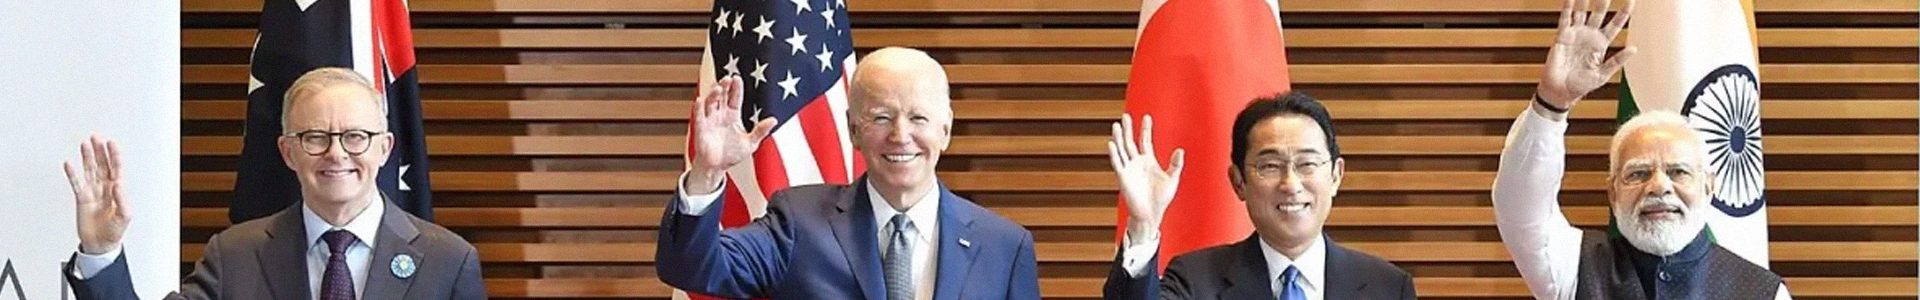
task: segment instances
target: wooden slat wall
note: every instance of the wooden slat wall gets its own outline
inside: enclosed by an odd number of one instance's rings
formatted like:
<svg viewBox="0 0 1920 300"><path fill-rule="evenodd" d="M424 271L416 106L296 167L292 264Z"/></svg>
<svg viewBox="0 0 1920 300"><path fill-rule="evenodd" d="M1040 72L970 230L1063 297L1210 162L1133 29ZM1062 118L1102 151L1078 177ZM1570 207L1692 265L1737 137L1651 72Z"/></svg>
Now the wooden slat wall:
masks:
<svg viewBox="0 0 1920 300"><path fill-rule="evenodd" d="M654 229L681 164L685 124L709 2L700 0L412 0L440 220L480 247L490 293L497 298L663 298L672 291L652 276ZM1527 294L1493 228L1488 192L1503 135L1529 95L1552 30L1558 0L1288 0L1282 6L1295 87L1329 102L1348 155L1350 175L1327 228L1335 239L1391 260L1413 273L1422 298L1524 298ZM860 51L891 45L923 47L952 71L957 117L954 146L941 165L941 177L961 193L1036 231L1043 293L1047 298L1095 298L1112 256L1115 193L1101 143L1122 102L1139 4L1125 0L848 0ZM1757 0L1775 269L1800 299L1914 298L1916 292L1916 185L1920 187L1916 58L1915 0ZM259 8L258 0L183 0L183 263L198 259L205 237L223 228L244 110L245 67ZM1603 176L1616 90L1608 86L1574 112L1565 210L1576 225L1591 228L1605 224Z"/></svg>

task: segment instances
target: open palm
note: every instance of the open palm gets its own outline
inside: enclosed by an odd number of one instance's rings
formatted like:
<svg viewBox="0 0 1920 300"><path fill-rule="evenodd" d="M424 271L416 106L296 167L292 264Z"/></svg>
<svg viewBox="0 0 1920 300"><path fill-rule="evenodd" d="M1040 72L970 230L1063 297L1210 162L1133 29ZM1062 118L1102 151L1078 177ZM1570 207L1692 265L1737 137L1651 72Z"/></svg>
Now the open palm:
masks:
<svg viewBox="0 0 1920 300"><path fill-rule="evenodd" d="M1143 125L1137 146L1134 138L1131 117L1123 115L1122 120L1113 125L1113 136L1108 145L1111 162L1115 170L1126 204L1130 221L1147 228L1139 229L1156 229L1167 208L1172 201L1177 190L1184 165L1184 150L1176 149L1171 156L1169 168L1163 170L1153 151L1153 125L1151 116L1143 117Z"/></svg>
<svg viewBox="0 0 1920 300"><path fill-rule="evenodd" d="M1556 37L1548 56L1538 88L1541 97L1559 108L1568 108L1586 95L1604 85L1623 67L1625 60L1636 51L1633 47L1624 48L1610 59L1604 58L1606 51L1624 27L1634 4L1633 0L1627 0L1626 7L1619 12L1612 21L1603 25L1609 0L1597 0L1598 10L1585 4L1589 0L1581 0L1579 5L1573 0L1567 0L1559 19Z"/></svg>
<svg viewBox="0 0 1920 300"><path fill-rule="evenodd" d="M116 142L95 135L80 146L82 159L77 169L72 162L63 163L64 170L74 193L77 231L83 252L91 254L101 254L118 248L131 218L125 198L122 194L120 152Z"/></svg>

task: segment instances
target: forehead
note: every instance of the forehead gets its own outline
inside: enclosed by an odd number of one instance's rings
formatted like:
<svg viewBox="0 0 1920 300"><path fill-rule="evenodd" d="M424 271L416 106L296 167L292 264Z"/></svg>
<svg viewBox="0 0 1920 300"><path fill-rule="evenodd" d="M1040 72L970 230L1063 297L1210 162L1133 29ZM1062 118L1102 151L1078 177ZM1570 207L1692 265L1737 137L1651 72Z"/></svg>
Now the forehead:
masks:
<svg viewBox="0 0 1920 300"><path fill-rule="evenodd" d="M855 98L862 109L870 112L891 111L944 111L947 107L948 100L934 87L922 80L877 80L866 83L872 85L867 89L867 93Z"/></svg>
<svg viewBox="0 0 1920 300"><path fill-rule="evenodd" d="M1250 157L1257 156L1261 152L1271 150L1286 153L1298 152L1305 150L1316 150L1322 153L1327 153L1325 134L1317 123L1306 116L1295 114L1284 114L1268 118L1256 123L1248 133L1248 144L1249 150L1246 154Z"/></svg>
<svg viewBox="0 0 1920 300"><path fill-rule="evenodd" d="M1688 129L1684 128L1654 127L1641 130L1631 133L1621 141L1619 157L1621 165L1631 162L1664 163L1673 162L1691 162L1698 161L1702 145Z"/></svg>
<svg viewBox="0 0 1920 300"><path fill-rule="evenodd" d="M373 100L375 96L365 89L344 85L336 85L323 88L301 95L292 104L287 117L289 123L299 124L328 123L343 123L352 124L375 121L384 118L377 103Z"/></svg>

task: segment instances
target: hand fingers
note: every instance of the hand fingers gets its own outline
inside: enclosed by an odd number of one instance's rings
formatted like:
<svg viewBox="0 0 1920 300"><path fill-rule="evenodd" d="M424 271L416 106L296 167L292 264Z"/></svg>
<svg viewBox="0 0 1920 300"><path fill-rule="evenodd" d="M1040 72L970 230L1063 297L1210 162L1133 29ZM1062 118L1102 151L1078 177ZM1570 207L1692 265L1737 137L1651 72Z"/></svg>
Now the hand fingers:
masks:
<svg viewBox="0 0 1920 300"><path fill-rule="evenodd" d="M1574 11L1572 17L1572 26L1577 27L1582 26L1586 26L1586 20L1591 13L1588 8L1591 7L1591 0L1578 0L1577 5L1573 7Z"/></svg>
<svg viewBox="0 0 1920 300"><path fill-rule="evenodd" d="M1610 0L1595 0L1595 7L1590 7L1591 11L1586 22L1589 26L1597 26L1602 24L1609 9L1612 1Z"/></svg>
<svg viewBox="0 0 1920 300"><path fill-rule="evenodd" d="M749 141L753 144L748 148L755 148L768 136L769 136L776 122L774 118L765 118L756 122L755 126L749 134Z"/></svg>
<svg viewBox="0 0 1920 300"><path fill-rule="evenodd" d="M1140 132L1141 138L1141 155L1147 157L1151 158L1155 157L1154 153L1155 149L1153 142L1153 121L1150 115L1144 115L1143 118L1142 131Z"/></svg>
<svg viewBox="0 0 1920 300"><path fill-rule="evenodd" d="M92 137L91 144L94 152L96 179L105 179L109 177L111 167L109 163L110 157L106 146L107 142L105 138L96 135Z"/></svg>
<svg viewBox="0 0 1920 300"><path fill-rule="evenodd" d="M1558 21L1558 28L1564 29L1569 27L1572 23L1574 7L1575 7L1575 0L1565 0Z"/></svg>
<svg viewBox="0 0 1920 300"><path fill-rule="evenodd" d="M1619 72L1624 67L1624 63L1633 55L1637 52L1637 48L1632 46L1628 46L1603 63L1601 68L1605 73L1606 77L1610 78Z"/></svg>
<svg viewBox="0 0 1920 300"><path fill-rule="evenodd" d="M117 146L117 142L109 139L107 141L106 148L108 156L107 161L108 166L107 171L107 178L112 181L117 182L121 177L121 159L119 147Z"/></svg>
<svg viewBox="0 0 1920 300"><path fill-rule="evenodd" d="M742 80L737 76L729 76L722 80L721 84L726 87L727 104L729 109L734 111L738 111L744 103L744 90Z"/></svg>
<svg viewBox="0 0 1920 300"><path fill-rule="evenodd" d="M1615 14L1614 19L1604 27L1603 31L1609 41L1615 39L1619 33L1623 30L1631 16L1631 12L1634 10L1635 0L1627 0L1624 6L1619 12Z"/></svg>
<svg viewBox="0 0 1920 300"><path fill-rule="evenodd" d="M1170 158L1169 174L1172 179L1177 181L1183 172L1184 168L1184 149L1175 149Z"/></svg>
<svg viewBox="0 0 1920 300"><path fill-rule="evenodd" d="M1134 135L1135 130L1130 117L1123 118L1121 122L1122 132L1125 143L1123 143L1124 149L1122 150L1129 154L1129 161L1141 155Z"/></svg>
<svg viewBox="0 0 1920 300"><path fill-rule="evenodd" d="M81 178L80 171L76 169L71 162L63 162L62 166L74 194L76 204L84 202L85 197L83 197L86 189L83 185L83 181Z"/></svg>
<svg viewBox="0 0 1920 300"><path fill-rule="evenodd" d="M84 176L90 181L95 179L97 161L94 152L92 141L89 139L88 141L81 144L81 161L80 163L84 172Z"/></svg>
<svg viewBox="0 0 1920 300"><path fill-rule="evenodd" d="M1119 147L1115 143L1117 141L1109 141L1106 146L1109 151L1110 162L1115 170L1119 171L1124 169L1124 165L1119 152Z"/></svg>
<svg viewBox="0 0 1920 300"><path fill-rule="evenodd" d="M1117 158L1123 163L1131 160L1130 155L1125 149L1128 149L1122 144L1127 143L1131 143L1131 141L1126 139L1121 122L1116 122L1111 125L1112 137L1111 143L1113 143L1116 149L1118 155ZM1123 115L1122 119L1124 120L1127 116Z"/></svg>

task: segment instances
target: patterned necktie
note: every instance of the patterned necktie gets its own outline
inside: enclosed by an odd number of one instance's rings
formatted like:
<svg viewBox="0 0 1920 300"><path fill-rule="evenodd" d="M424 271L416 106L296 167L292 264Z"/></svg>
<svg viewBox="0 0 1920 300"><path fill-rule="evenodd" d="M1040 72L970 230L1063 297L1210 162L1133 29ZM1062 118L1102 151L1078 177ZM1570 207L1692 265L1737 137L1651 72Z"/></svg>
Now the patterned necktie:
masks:
<svg viewBox="0 0 1920 300"><path fill-rule="evenodd" d="M1305 300L1306 296L1298 281L1300 272L1293 266L1290 266L1281 274L1282 292L1277 298L1281 300Z"/></svg>
<svg viewBox="0 0 1920 300"><path fill-rule="evenodd" d="M886 255L884 259L885 282L888 300L911 300L914 296L914 289L911 272L912 247L906 233L912 224L905 214L897 214L891 218L889 225L892 229L890 236Z"/></svg>
<svg viewBox="0 0 1920 300"><path fill-rule="evenodd" d="M322 238L326 243L330 252L327 265L324 270L320 300L355 300L355 284L352 280L351 272L346 262L346 251L353 243L357 241L357 237L350 232L343 230L336 230L323 233Z"/></svg>

